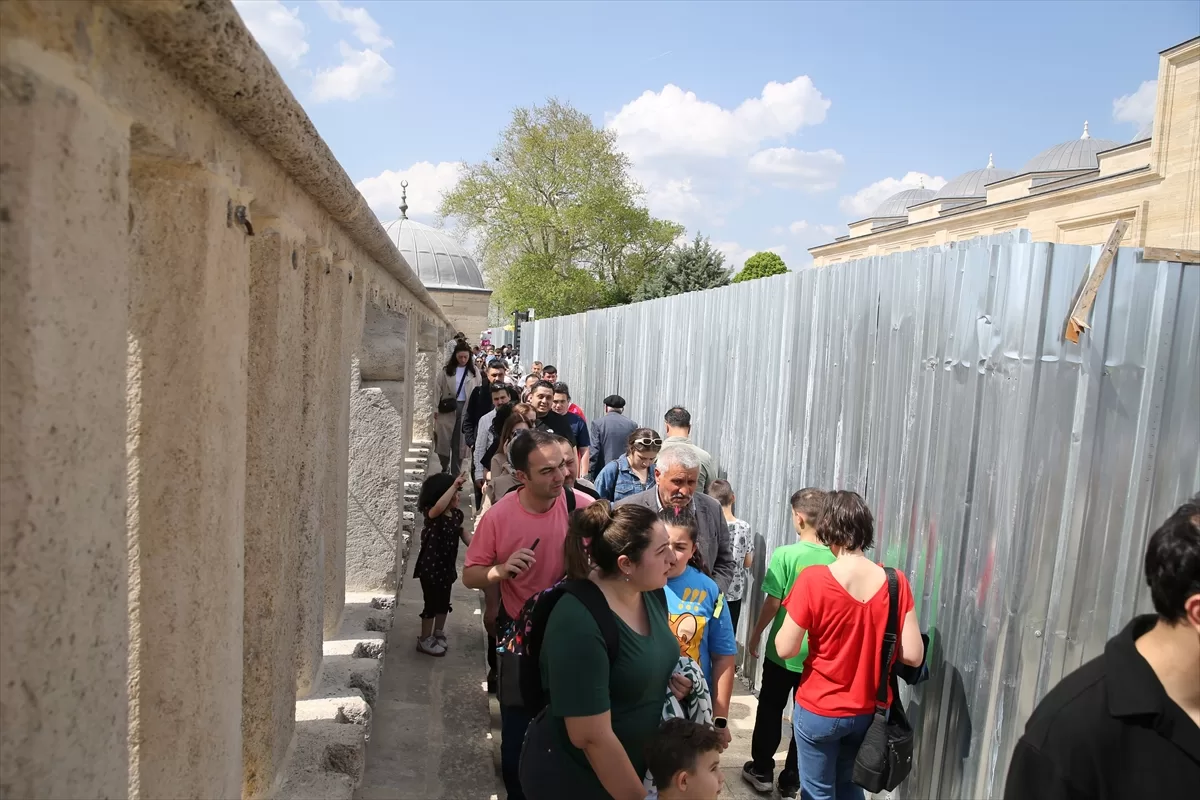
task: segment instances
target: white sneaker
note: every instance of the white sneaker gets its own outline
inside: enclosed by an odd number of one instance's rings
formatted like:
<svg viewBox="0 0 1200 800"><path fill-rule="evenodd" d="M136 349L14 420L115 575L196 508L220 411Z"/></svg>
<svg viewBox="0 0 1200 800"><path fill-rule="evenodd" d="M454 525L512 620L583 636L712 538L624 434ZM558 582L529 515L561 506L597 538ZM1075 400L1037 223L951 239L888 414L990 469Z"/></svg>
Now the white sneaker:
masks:
<svg viewBox="0 0 1200 800"><path fill-rule="evenodd" d="M425 639L418 637L416 649L420 652L435 657L443 657L446 652L446 648L433 635Z"/></svg>
<svg viewBox="0 0 1200 800"><path fill-rule="evenodd" d="M442 646L443 650L448 650L448 641L444 630L435 630L432 637Z"/></svg>

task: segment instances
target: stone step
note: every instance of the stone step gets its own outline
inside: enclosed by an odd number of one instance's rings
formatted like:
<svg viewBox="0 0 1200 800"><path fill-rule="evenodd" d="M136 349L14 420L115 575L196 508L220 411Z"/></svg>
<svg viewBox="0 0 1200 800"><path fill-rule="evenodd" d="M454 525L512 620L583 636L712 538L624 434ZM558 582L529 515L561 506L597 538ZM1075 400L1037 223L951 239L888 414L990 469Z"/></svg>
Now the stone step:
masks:
<svg viewBox="0 0 1200 800"><path fill-rule="evenodd" d="M396 597L378 593L348 592L343 620L336 637L324 642L321 678L313 694L297 702L294 753L285 768L281 787L275 795L278 800L306 800L317 797L335 800L351 800L356 786L361 782L372 718L372 707L378 692L387 637L393 620Z"/></svg>

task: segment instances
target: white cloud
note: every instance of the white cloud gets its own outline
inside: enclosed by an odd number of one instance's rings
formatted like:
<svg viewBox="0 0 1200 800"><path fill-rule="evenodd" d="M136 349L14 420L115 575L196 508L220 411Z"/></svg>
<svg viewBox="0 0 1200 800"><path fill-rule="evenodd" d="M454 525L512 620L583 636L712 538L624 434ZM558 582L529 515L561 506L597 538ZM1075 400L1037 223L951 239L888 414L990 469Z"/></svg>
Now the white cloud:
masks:
<svg viewBox="0 0 1200 800"><path fill-rule="evenodd" d="M788 226L788 230L792 233L797 235L809 229L809 223L804 220L799 220L792 223Z"/></svg>
<svg viewBox="0 0 1200 800"><path fill-rule="evenodd" d="M376 50L381 50L392 46L393 42L383 35L382 29L365 8L359 7L353 8L344 6L337 0L318 0L320 6L332 20L351 25L355 35L363 45Z"/></svg>
<svg viewBox="0 0 1200 800"><path fill-rule="evenodd" d="M843 229L840 226L825 224L817 226L820 231L831 239L835 238L842 234Z"/></svg>
<svg viewBox="0 0 1200 800"><path fill-rule="evenodd" d="M1144 138L1150 135L1153 123L1157 94L1157 80L1143 81L1134 93L1121 96L1113 101L1113 117L1115 121L1132 123L1137 130L1136 138Z"/></svg>
<svg viewBox="0 0 1200 800"><path fill-rule="evenodd" d="M740 270L748 258L756 253L765 251L774 252L783 257L789 249L786 245L778 245L762 248L745 248L736 242L715 242L711 244L725 255L724 267L730 268L733 274Z"/></svg>
<svg viewBox="0 0 1200 800"><path fill-rule="evenodd" d="M772 233L782 233L786 231L797 237L805 240L832 239L840 234L841 229L836 225L812 223L806 220L797 220L786 226L778 226L772 229Z"/></svg>
<svg viewBox="0 0 1200 800"><path fill-rule="evenodd" d="M296 68L310 48L306 40L307 28L299 18L299 7L289 9L279 0L233 0L236 9L255 39L275 64Z"/></svg>
<svg viewBox="0 0 1200 800"><path fill-rule="evenodd" d="M786 83L769 82L757 97L748 98L728 109L670 83L660 91L646 91L610 116L606 126L617 135L617 145L631 158L633 175L646 190L646 201L653 213L681 222L721 226L725 212L737 207L756 181L769 181L777 185L817 190L834 186L843 158L832 149L810 153L782 146L761 150L764 143L785 140L803 127L822 123L831 104L805 75Z"/></svg>
<svg viewBox="0 0 1200 800"><path fill-rule="evenodd" d="M422 160L405 169L396 171L386 170L379 175L361 180L356 185L378 217L384 221L396 219L399 215L402 192L401 182L408 180L408 217L424 221L431 221L436 218L443 194L453 188L458 182L462 164L458 162L440 162L435 164Z"/></svg>
<svg viewBox="0 0 1200 800"><path fill-rule="evenodd" d="M888 177L870 184L852 195L842 197L839 203L841 210L856 220L864 218L871 213L887 198L905 189L923 188L936 190L945 185L946 179L940 176L933 176L918 172L909 172L899 179Z"/></svg>
<svg viewBox="0 0 1200 800"><path fill-rule="evenodd" d="M844 164L844 157L833 149L823 149L813 153L788 147L776 147L759 151L749 158L748 167L752 174L769 177L775 185L784 188L796 188L814 192L825 191L836 187L838 178Z"/></svg>
<svg viewBox="0 0 1200 800"><path fill-rule="evenodd" d="M331 100L355 100L363 96L380 92L393 78L395 71L379 53L370 49L358 51L343 41L338 44L343 61L339 66L318 71L313 80L312 94L314 102L323 102Z"/></svg>
<svg viewBox="0 0 1200 800"><path fill-rule="evenodd" d="M808 76L801 76L786 84L771 82L765 86L760 97L747 99L734 109L725 109L669 83L659 92L647 91L623 107L609 120L608 125L619 137L622 148L636 161L657 156L686 156L727 157L752 152L760 142L792 134L805 125L815 125L823 121L830 102L817 90Z"/></svg>

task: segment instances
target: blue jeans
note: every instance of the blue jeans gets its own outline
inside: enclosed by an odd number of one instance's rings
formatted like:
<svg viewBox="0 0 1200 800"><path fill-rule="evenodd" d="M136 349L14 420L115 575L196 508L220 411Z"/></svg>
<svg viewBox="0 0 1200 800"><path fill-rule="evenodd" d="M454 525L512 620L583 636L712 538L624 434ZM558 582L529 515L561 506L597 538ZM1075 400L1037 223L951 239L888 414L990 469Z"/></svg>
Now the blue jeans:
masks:
<svg viewBox="0 0 1200 800"><path fill-rule="evenodd" d="M794 739L797 747L801 788L801 800L864 800L864 790L852 781L854 763L859 748L872 721L874 715L868 714L849 717L827 717L813 713L798 706L793 706Z"/></svg>
<svg viewBox="0 0 1200 800"><path fill-rule="evenodd" d="M509 800L524 800L524 794L521 787L520 776L521 753L526 733L533 716L528 713L524 707L500 705L501 721L501 769L502 777Z"/></svg>

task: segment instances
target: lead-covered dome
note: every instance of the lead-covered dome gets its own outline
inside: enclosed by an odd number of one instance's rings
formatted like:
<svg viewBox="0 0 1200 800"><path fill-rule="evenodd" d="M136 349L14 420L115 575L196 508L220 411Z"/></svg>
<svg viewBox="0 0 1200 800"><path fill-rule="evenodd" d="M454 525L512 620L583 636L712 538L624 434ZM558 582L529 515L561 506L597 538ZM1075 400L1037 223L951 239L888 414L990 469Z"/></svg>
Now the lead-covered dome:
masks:
<svg viewBox="0 0 1200 800"><path fill-rule="evenodd" d="M456 239L445 232L407 218L407 205L401 207L401 218L384 224L385 230L407 261L416 271L423 284L430 289L485 289L483 277L476 262Z"/></svg>
<svg viewBox="0 0 1200 800"><path fill-rule="evenodd" d="M898 217L907 217L909 207L924 202L933 198L935 194L933 190L922 188L902 190L889 197L871 214L869 218Z"/></svg>
<svg viewBox="0 0 1200 800"><path fill-rule="evenodd" d="M1098 165L1097 153L1121 146L1120 143L1111 140L1091 138L1087 128L1089 123L1085 122L1082 136L1078 139L1058 144L1041 152L1023 166L1022 173L1096 169Z"/></svg>
<svg viewBox="0 0 1200 800"><path fill-rule="evenodd" d="M958 176L939 189L935 195L936 199L978 198L986 195L985 188L987 184L1006 179L1018 174L1014 171L995 167L990 156L987 167L970 171Z"/></svg>

